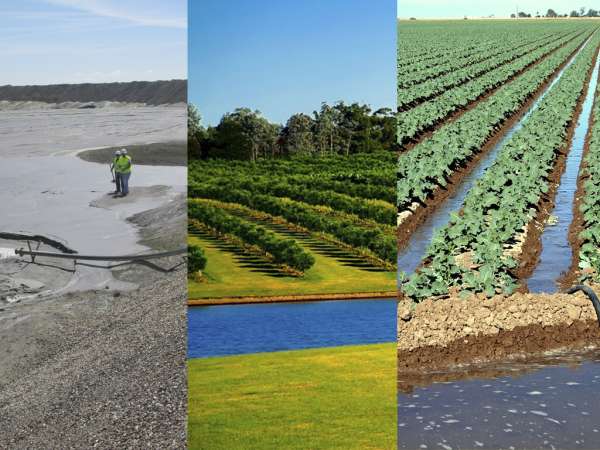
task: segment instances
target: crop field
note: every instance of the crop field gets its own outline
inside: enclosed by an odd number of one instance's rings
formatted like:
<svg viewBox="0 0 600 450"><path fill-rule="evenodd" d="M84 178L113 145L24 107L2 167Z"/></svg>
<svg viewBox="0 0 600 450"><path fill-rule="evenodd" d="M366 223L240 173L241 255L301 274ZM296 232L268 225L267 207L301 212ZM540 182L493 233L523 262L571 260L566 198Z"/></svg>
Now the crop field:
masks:
<svg viewBox="0 0 600 450"><path fill-rule="evenodd" d="M594 73L600 41L599 23L592 20L470 21L399 21L398 78L398 142L403 147L397 163L398 232L400 251L405 251L410 239L456 191L488 152L496 152L490 164L465 192L457 210L440 219L417 270L411 274L401 274L403 294L414 301L453 294L484 293L488 296L526 289L526 283L539 261L542 233L550 226L555 198L567 158L572 157L572 138L585 100L593 101L594 92L588 93L588 86ZM597 102L593 111L580 178L573 222L570 228L573 262L570 272L576 278L595 278L600 268L600 256L597 249L600 242L600 184L592 175L600 168Z"/></svg>
<svg viewBox="0 0 600 450"><path fill-rule="evenodd" d="M315 157L299 156L286 159L266 159L259 162L217 159L191 161L189 167L189 226L190 244L201 246L208 258L203 282L190 281L190 298L208 298L251 295L278 295L377 292L395 291L396 231L395 183L394 168L396 156L392 151L349 155Z"/></svg>

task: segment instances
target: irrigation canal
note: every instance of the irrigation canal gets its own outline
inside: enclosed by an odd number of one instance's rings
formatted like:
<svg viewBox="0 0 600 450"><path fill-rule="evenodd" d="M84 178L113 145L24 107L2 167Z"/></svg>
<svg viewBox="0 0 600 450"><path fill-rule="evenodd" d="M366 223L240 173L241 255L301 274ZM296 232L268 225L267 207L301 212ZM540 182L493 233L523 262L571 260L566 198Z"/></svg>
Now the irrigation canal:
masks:
<svg viewBox="0 0 600 450"><path fill-rule="evenodd" d="M396 299L387 300L354 300L305 302L192 307L188 308L188 357L191 358L324 347L392 342L396 340Z"/></svg>

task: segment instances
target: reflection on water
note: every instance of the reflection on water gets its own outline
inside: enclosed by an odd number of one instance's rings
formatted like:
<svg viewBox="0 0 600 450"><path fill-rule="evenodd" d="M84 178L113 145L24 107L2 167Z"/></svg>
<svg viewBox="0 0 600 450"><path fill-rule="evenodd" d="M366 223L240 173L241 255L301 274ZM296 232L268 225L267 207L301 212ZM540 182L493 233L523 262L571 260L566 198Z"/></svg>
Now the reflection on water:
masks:
<svg viewBox="0 0 600 450"><path fill-rule="evenodd" d="M546 226L542 235L542 252L540 256L540 261L532 275L527 282L528 287L531 292L556 292L558 288L557 281L561 275L569 270L572 258L572 251L568 238L569 228L573 218L573 209L579 169L583 153L584 144L598 80L598 66L600 59L598 59L591 78L578 122L572 139L565 170L562 176L555 200L555 207L551 214L558 220L555 224Z"/></svg>
<svg viewBox="0 0 600 450"><path fill-rule="evenodd" d="M600 350L583 353L539 358L522 362L512 362L466 368L450 373L434 373L415 377L399 374L398 416L398 447L409 449L461 449L482 448L531 449L600 448Z"/></svg>

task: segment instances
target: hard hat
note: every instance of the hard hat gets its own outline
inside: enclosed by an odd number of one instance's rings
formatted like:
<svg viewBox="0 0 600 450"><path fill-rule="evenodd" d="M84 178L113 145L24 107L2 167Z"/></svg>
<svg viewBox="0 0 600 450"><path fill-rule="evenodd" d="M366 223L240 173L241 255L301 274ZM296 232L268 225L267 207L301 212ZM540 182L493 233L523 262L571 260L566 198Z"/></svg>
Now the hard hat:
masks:
<svg viewBox="0 0 600 450"><path fill-rule="evenodd" d="M121 150L121 154L125 155L126 153L127 155L127 150L124 148Z"/></svg>
<svg viewBox="0 0 600 450"><path fill-rule="evenodd" d="M121 151L117 150L115 153L116 156L120 156L121 155Z"/></svg>

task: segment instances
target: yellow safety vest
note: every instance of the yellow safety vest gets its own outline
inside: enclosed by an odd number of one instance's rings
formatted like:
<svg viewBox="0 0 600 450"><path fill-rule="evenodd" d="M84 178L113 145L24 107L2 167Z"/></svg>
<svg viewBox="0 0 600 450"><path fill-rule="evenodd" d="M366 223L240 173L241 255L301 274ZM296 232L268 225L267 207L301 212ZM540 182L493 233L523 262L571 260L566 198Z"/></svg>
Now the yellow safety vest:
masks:
<svg viewBox="0 0 600 450"><path fill-rule="evenodd" d="M131 157L127 155L125 156L121 156L121 157L117 159L116 163L117 171L120 173L131 173L132 166Z"/></svg>

